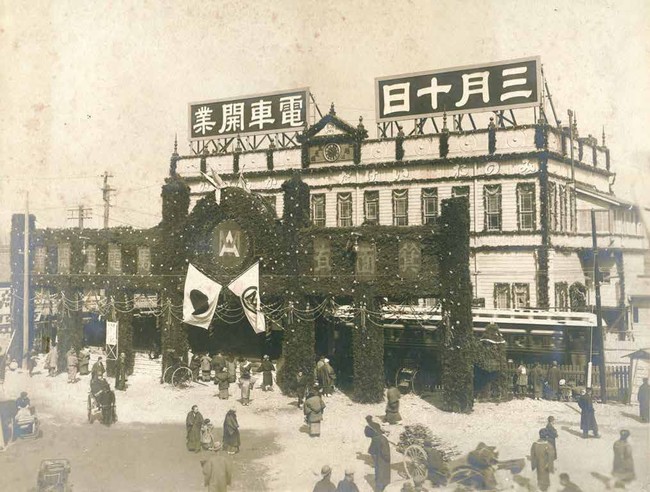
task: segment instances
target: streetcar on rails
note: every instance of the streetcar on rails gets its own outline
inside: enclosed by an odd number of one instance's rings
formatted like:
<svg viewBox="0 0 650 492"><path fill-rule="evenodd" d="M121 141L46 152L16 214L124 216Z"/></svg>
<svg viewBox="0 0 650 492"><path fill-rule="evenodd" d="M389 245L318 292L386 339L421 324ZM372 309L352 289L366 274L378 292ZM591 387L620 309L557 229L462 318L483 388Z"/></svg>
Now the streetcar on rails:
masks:
<svg viewBox="0 0 650 492"><path fill-rule="evenodd" d="M582 312L558 312L529 309L512 309L508 310L473 308L473 332L479 340L484 337L488 324L496 324L505 344L507 358L515 363L524 363L528 365L536 363L550 364L555 360L558 364L585 367L589 359L596 365L600 360L602 349L598 342L595 314ZM440 368L442 315L439 309L399 305L382 306L380 322L384 330L384 358L387 381L399 381L400 377L413 380L426 378L426 386L436 386ZM340 354L349 351L349 337L344 332L352 327L351 310L343 305L335 315L339 322L335 328L336 351Z"/></svg>

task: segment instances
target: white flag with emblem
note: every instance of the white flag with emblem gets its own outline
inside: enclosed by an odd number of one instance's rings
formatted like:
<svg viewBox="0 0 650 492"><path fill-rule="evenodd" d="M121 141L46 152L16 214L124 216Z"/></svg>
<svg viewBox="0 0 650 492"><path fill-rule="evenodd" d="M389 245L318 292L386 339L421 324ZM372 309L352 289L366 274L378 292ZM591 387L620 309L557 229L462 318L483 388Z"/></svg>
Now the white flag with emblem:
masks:
<svg viewBox="0 0 650 492"><path fill-rule="evenodd" d="M191 264L189 264L184 289L183 316L183 322L206 329L208 329L217 306L218 299L222 286L202 273Z"/></svg>
<svg viewBox="0 0 650 492"><path fill-rule="evenodd" d="M266 329L264 316L260 309L259 284L259 262L257 262L228 285L228 288L239 297L244 311L248 320L256 333L263 333Z"/></svg>

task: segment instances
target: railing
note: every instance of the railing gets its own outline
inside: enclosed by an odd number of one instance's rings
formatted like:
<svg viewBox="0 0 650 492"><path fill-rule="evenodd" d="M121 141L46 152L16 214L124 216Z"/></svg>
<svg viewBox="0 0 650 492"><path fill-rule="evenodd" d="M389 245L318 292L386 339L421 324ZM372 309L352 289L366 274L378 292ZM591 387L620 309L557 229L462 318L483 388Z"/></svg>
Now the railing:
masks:
<svg viewBox="0 0 650 492"><path fill-rule="evenodd" d="M628 235L640 235L639 224L634 218L633 212L628 210L612 209L614 210L596 210L595 217L596 232L600 233ZM591 210L577 209L577 233L591 233L592 228L591 223Z"/></svg>

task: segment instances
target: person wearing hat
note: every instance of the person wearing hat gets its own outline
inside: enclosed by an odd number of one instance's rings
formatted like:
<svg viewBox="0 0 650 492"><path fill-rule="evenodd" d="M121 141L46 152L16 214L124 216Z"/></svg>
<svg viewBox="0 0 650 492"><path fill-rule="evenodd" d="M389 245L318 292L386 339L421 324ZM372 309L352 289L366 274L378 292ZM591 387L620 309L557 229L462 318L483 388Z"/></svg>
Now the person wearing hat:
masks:
<svg viewBox="0 0 650 492"><path fill-rule="evenodd" d="M186 421L186 443L188 451L199 452L201 449L201 428L204 421L203 417L199 411L197 405L193 405L190 412L187 414Z"/></svg>
<svg viewBox="0 0 650 492"><path fill-rule="evenodd" d="M20 397L16 399L16 406L18 409L23 408L28 408L30 405L30 400L28 396L28 393L24 391L20 393Z"/></svg>
<svg viewBox="0 0 650 492"><path fill-rule="evenodd" d="M612 474L616 479L615 488L625 488L625 485L635 479L634 463L632 449L628 441L630 434L629 430L620 430L620 439L615 442L613 446L614 457Z"/></svg>
<svg viewBox="0 0 650 492"><path fill-rule="evenodd" d="M223 445L228 454L234 454L239 452L240 444L240 434L238 420L237 422L236 410L233 408L227 412L223 426Z"/></svg>
<svg viewBox="0 0 650 492"><path fill-rule="evenodd" d="M208 459L200 461L204 479L204 486L207 487L208 492L227 492L228 487L232 481L232 466L230 461L223 453L219 452L221 448L221 444L216 442L212 453Z"/></svg>
<svg viewBox="0 0 650 492"><path fill-rule="evenodd" d="M375 491L380 492L391 482L391 472L390 468L391 460L389 442L381 429L380 425L372 421L372 416L367 416L366 420L368 424L365 428L364 432L365 436L371 439L371 443L368 452L371 456L373 460L374 469Z"/></svg>
<svg viewBox="0 0 650 492"><path fill-rule="evenodd" d="M229 384L230 386L229 379L227 369L226 367L222 367L220 372L215 375L215 379L218 383L219 393L219 399L228 399L229 395Z"/></svg>
<svg viewBox="0 0 650 492"><path fill-rule="evenodd" d="M262 372L263 377L262 384L262 390L265 391L269 390L273 391L273 377L272 372L276 370L268 355L264 355L263 360L259 368L259 372Z"/></svg>
<svg viewBox="0 0 650 492"><path fill-rule="evenodd" d="M345 474L344 479L339 482L336 488L336 492L360 492L357 486L354 482L354 471L349 468L345 470Z"/></svg>
<svg viewBox="0 0 650 492"><path fill-rule="evenodd" d="M588 438L588 432L593 430L594 437L599 438L598 427L595 417L595 410L593 405L592 392L591 387L586 390L582 390L581 395L578 400L578 405L581 410L581 415L580 426L583 433L583 438Z"/></svg>
<svg viewBox="0 0 650 492"><path fill-rule="evenodd" d="M116 390L126 391L127 371L127 365L125 353L120 353L119 357L116 364L115 384L114 386Z"/></svg>
<svg viewBox="0 0 650 492"><path fill-rule="evenodd" d="M309 433L310 437L320 437L320 427L325 407L326 407L321 396L315 387L310 393L304 404L304 411L305 419L309 427Z"/></svg>
<svg viewBox="0 0 650 492"><path fill-rule="evenodd" d="M226 362L221 352L218 352L212 359L211 364L212 368L215 372L215 377L214 384L218 384L218 380L217 380L216 376L222 372L222 368L226 366Z"/></svg>
<svg viewBox="0 0 650 492"><path fill-rule="evenodd" d="M533 389L533 395L536 400L540 400L543 394L544 378L543 372L539 363L535 363L535 364L530 373L529 379L532 385Z"/></svg>
<svg viewBox="0 0 650 492"><path fill-rule="evenodd" d="M103 361L103 357L99 356L97 361L93 364L91 371L91 382L96 379L100 376L104 377L105 371L105 367Z"/></svg>
<svg viewBox="0 0 650 492"><path fill-rule="evenodd" d="M332 382L330 374L330 367L328 361L325 357L321 357L321 358L317 364L317 379L319 384L323 391L323 396L328 396L332 387Z"/></svg>
<svg viewBox="0 0 650 492"><path fill-rule="evenodd" d="M201 380L208 383L211 379L211 358L207 352L201 356L200 360Z"/></svg>
<svg viewBox="0 0 650 492"><path fill-rule="evenodd" d="M545 428L539 429L539 439L532 444L530 455L532 470L536 471L537 479L537 483L540 490L545 491L549 489L550 485L550 474L554 472L554 463L555 457L553 449L547 439L547 432Z"/></svg>
<svg viewBox="0 0 650 492"><path fill-rule="evenodd" d="M555 420L553 416L549 416L547 420L547 424L545 428L547 432L547 440L551 445L553 449L556 459L557 459L556 439L558 438L558 434L556 428L555 430L554 424Z"/></svg>
<svg viewBox="0 0 650 492"><path fill-rule="evenodd" d="M332 471L329 465L324 465L321 470L321 479L315 485L312 492L336 492L336 487L331 481L331 473Z"/></svg>

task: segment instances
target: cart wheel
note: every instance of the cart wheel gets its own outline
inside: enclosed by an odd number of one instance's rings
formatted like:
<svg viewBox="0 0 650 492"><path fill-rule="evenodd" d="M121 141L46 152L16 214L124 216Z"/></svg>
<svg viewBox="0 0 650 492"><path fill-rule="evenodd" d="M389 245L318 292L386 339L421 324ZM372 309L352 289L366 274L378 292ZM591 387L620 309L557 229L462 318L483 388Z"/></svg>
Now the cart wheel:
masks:
<svg viewBox="0 0 650 492"><path fill-rule="evenodd" d="M172 376L176 368L174 366L170 366L165 369L165 370L163 374L162 381L165 383L172 384Z"/></svg>
<svg viewBox="0 0 650 492"><path fill-rule="evenodd" d="M190 386L193 381L192 371L187 367L179 367L173 372L171 380L172 380L172 385L177 388L186 388Z"/></svg>
<svg viewBox="0 0 650 492"><path fill-rule="evenodd" d="M409 478L427 478L427 463L428 459L426 451L420 445L411 445L404 451L404 469Z"/></svg>

